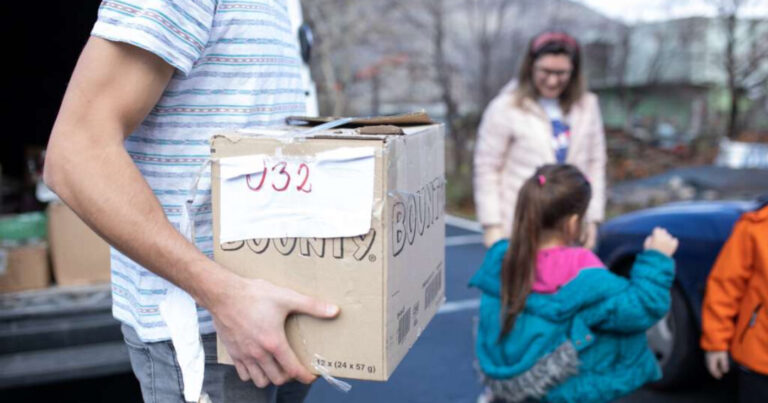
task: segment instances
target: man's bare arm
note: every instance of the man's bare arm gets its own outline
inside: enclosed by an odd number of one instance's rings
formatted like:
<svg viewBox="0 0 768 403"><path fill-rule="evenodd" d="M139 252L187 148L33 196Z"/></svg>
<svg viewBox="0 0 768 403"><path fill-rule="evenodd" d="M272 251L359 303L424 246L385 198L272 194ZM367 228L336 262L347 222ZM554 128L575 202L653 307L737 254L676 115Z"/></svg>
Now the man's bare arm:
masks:
<svg viewBox="0 0 768 403"><path fill-rule="evenodd" d="M159 100L174 71L172 67L154 54L133 46L92 37L84 48L69 84L48 144L44 176L45 181L78 215L111 244L132 259L187 291L198 303L211 311L218 331L228 348L243 380L252 379L259 387L271 383L279 384L293 377L308 383L314 378L298 361L285 340L284 319L290 312L302 312L322 317L332 317L338 312L337 308L260 280L246 280L224 269L201 253L172 226L165 216L161 206L124 147L124 139L132 133Z"/></svg>

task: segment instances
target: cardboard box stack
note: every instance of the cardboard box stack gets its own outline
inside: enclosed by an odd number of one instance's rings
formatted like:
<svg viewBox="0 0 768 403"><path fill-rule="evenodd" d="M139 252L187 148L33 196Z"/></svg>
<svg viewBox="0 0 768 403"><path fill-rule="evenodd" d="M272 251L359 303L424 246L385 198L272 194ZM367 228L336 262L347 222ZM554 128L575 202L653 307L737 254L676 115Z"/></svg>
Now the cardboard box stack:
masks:
<svg viewBox="0 0 768 403"><path fill-rule="evenodd" d="M335 377L386 381L437 311L444 299L444 126L432 123L425 114L354 120L355 128L325 130L310 134L294 127L260 133L238 133L218 135L212 139L212 173L215 261L245 277L258 278L340 305L341 315L333 320L321 320L302 315L289 318L286 329L290 344L304 364L310 369L322 367ZM322 182L322 155L339 152L349 155L363 155L365 150L371 150L370 180L367 185L336 192L332 197L339 205L372 196L364 231L348 237L306 236L312 232L322 205L322 187L344 185L333 179ZM231 233L233 217L226 217L235 202L226 187L239 183L261 198L258 202L271 206L265 213L274 215L275 221L257 221L247 229L259 234L281 232L281 237L254 237L235 240L222 238L222 233ZM222 176L222 169L233 158L251 158L253 165L244 177ZM283 208L274 201L281 196L300 204L302 196L317 192L318 202L304 202L305 213ZM359 173L343 173L344 162L335 164L330 176L351 177ZM225 350L219 344L219 362L232 363ZM349 217L342 211L331 225L345 222ZM297 214L302 225L292 227L288 222Z"/></svg>
<svg viewBox="0 0 768 403"><path fill-rule="evenodd" d="M82 221L69 207L60 202L51 202L47 208L48 220L48 233L50 245L54 279L57 284L63 286L105 283L110 282L110 252L108 244Z"/></svg>
<svg viewBox="0 0 768 403"><path fill-rule="evenodd" d="M45 241L46 231L46 220L43 213L24 213L0 218L0 292L14 292L38 289L48 287L50 283L50 272L48 262L48 247Z"/></svg>

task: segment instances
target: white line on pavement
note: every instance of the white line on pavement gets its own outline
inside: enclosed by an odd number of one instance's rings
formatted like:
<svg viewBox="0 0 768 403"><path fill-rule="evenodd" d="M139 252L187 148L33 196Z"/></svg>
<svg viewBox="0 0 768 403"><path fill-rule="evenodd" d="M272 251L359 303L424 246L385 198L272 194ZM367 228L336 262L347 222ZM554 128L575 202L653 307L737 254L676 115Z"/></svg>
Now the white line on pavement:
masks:
<svg viewBox="0 0 768 403"><path fill-rule="evenodd" d="M444 303L439 309L437 313L442 314L452 313L470 310L475 310L479 307L480 303L480 299L470 299L466 300L454 301Z"/></svg>
<svg viewBox="0 0 768 403"><path fill-rule="evenodd" d="M467 219L455 216L449 215L445 215L445 223L456 227L475 232L482 232L482 227L480 223Z"/></svg>
<svg viewBox="0 0 768 403"><path fill-rule="evenodd" d="M445 246L455 246L473 244L482 244L483 240L482 231L482 227L478 222L450 215L446 215L445 220L446 224L481 234L476 234L462 235L446 237ZM444 303L438 310L438 314L445 314L479 309L480 299L468 299L466 300L452 301Z"/></svg>
<svg viewBox="0 0 768 403"><path fill-rule="evenodd" d="M456 246L472 244L483 244L483 236L478 234L472 234L470 235L462 235L446 237L445 242L445 246Z"/></svg>

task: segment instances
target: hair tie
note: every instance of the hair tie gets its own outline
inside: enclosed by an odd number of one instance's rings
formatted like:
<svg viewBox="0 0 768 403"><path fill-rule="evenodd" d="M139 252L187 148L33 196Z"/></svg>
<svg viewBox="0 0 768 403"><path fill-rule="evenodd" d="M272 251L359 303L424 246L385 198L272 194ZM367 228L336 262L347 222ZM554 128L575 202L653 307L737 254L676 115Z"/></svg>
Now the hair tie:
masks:
<svg viewBox="0 0 768 403"><path fill-rule="evenodd" d="M546 181L546 177L543 175L538 175L538 181L540 185L541 186L545 185Z"/></svg>

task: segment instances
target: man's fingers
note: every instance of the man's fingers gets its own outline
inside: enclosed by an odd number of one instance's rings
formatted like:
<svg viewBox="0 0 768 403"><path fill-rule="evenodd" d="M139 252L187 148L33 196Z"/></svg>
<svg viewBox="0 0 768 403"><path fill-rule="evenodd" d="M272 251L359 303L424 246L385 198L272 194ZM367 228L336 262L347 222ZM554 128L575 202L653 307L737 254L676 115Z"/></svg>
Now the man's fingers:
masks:
<svg viewBox="0 0 768 403"><path fill-rule="evenodd" d="M707 365L706 367L708 371L713 378L717 379L717 378L716 374L714 370L711 366Z"/></svg>
<svg viewBox="0 0 768 403"><path fill-rule="evenodd" d="M721 379L722 375L722 373L719 367L717 362L710 362L708 366L709 371L711 374L715 379Z"/></svg>
<svg viewBox="0 0 768 403"><path fill-rule="evenodd" d="M239 377L243 382L250 380L250 377L248 371L244 365L239 361L235 361L234 364Z"/></svg>
<svg viewBox="0 0 768 403"><path fill-rule="evenodd" d="M269 382L275 385L281 385L288 380L280 365L274 360L272 356L267 354L264 358L259 361L259 365L269 380Z"/></svg>
<svg viewBox="0 0 768 403"><path fill-rule="evenodd" d="M275 352L275 358L285 371L286 375L291 379L296 379L303 383L308 384L314 381L316 377L300 363L293 350L292 350L286 340L284 343L281 343L279 348Z"/></svg>
<svg viewBox="0 0 768 403"><path fill-rule="evenodd" d="M260 388L264 388L269 385L269 381L265 374L259 366L255 361L251 361L246 363L247 370L251 379L256 386Z"/></svg>
<svg viewBox="0 0 768 403"><path fill-rule="evenodd" d="M729 367L729 361L727 355L723 355L720 359L720 364L721 372L723 375L729 372L730 368Z"/></svg>
<svg viewBox="0 0 768 403"><path fill-rule="evenodd" d="M714 360L713 365L716 375L716 379L721 379L726 372L725 366L728 365L721 358L720 356L716 356Z"/></svg>
<svg viewBox="0 0 768 403"><path fill-rule="evenodd" d="M721 379L725 374L729 372L729 362L728 353L723 351L718 351L716 352L707 352L706 356L706 360L707 368L712 376L717 379Z"/></svg>

